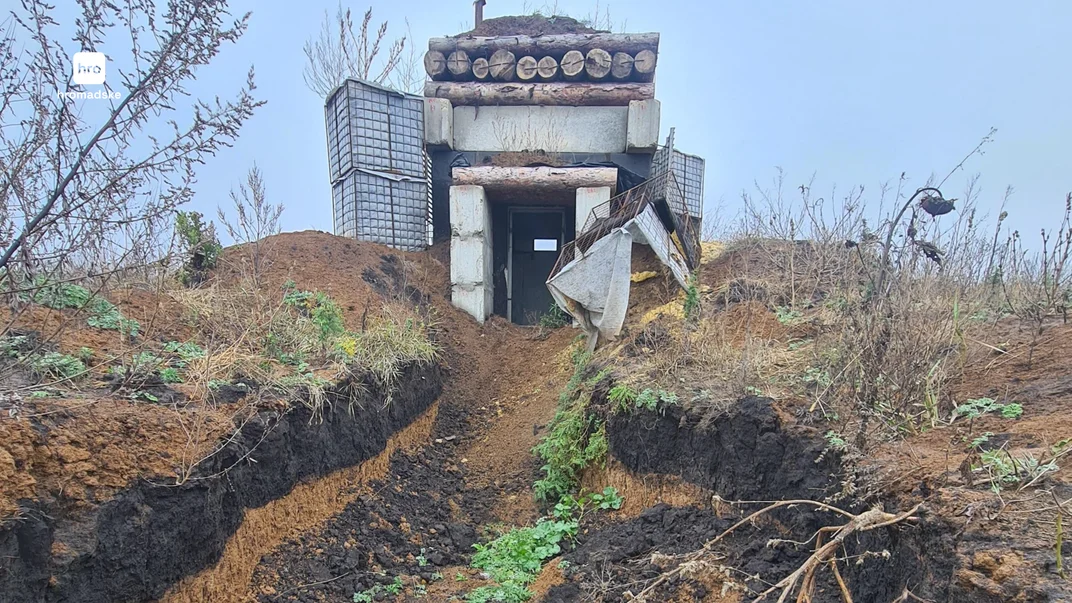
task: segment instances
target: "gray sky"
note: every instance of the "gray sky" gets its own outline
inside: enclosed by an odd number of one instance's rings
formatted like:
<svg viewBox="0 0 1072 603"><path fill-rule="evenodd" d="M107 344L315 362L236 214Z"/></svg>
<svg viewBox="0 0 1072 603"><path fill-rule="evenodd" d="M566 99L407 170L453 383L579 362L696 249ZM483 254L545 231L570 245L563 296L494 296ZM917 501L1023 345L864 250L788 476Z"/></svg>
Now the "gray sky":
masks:
<svg viewBox="0 0 1072 603"><path fill-rule="evenodd" d="M947 196L960 196L966 176L981 173L981 206L996 209L1007 184L1016 188L1008 223L1034 240L1040 227L1054 226L1072 182L1072 79L1070 75L1072 2L1056 0L1015 3L986 0L863 2L856 0L689 2L678 0L611 0L610 13L616 23L627 21L627 31L658 31L662 34L655 95L662 101L662 137L675 125L679 149L706 157L707 215L721 202L724 215L737 213L741 190L753 190L753 180L769 183L781 166L789 191L814 175L817 194L862 184L871 192L906 171L913 186L922 184L932 172L944 176L993 127L999 129L994 142L947 183ZM247 35L198 76L197 92L206 95L236 91L250 63L256 67L259 92L268 102L246 126L235 148L226 149L200 171L195 208L211 216L255 160L263 170L272 201L285 203L284 229L332 229L322 101L302 84L303 42L319 30L325 7L333 12L337 0L306 0L302 2L237 2L234 9L254 11ZM373 1L375 21L389 20L389 34L404 35L407 17L418 52L422 53L430 36L456 33L471 26L472 6L469 0ZM535 4L514 0L488 0L485 17L531 12ZM580 17L593 11L595 0L560 1L558 11ZM350 4L357 14L369 5Z"/></svg>

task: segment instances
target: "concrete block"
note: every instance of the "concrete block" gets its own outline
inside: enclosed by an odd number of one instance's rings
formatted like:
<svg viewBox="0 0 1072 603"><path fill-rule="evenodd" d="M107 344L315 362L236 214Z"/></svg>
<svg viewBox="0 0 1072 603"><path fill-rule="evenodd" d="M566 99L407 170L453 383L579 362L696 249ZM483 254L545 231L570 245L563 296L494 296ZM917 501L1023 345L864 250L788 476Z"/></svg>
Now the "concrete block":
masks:
<svg viewBox="0 0 1072 603"><path fill-rule="evenodd" d="M465 238L453 237L450 244L450 276L452 284L481 285L492 285L492 281L487 278L489 270L485 259L487 243L483 237L475 237Z"/></svg>
<svg viewBox="0 0 1072 603"><path fill-rule="evenodd" d="M629 107L509 106L458 106L453 109L453 149L461 151L530 151L592 153L620 153L626 150Z"/></svg>
<svg viewBox="0 0 1072 603"><path fill-rule="evenodd" d="M579 235L582 231L590 213L595 207L607 201L611 198L611 187L583 187L576 190L576 219L575 234Z"/></svg>
<svg viewBox="0 0 1072 603"><path fill-rule="evenodd" d="M491 304L488 302L489 296L485 294L485 288L481 286L475 286L453 285L451 300L453 305L473 316L478 322L483 323L491 312Z"/></svg>
<svg viewBox="0 0 1072 603"><path fill-rule="evenodd" d="M452 303L470 314L481 323L491 314L493 307L493 252L490 208L483 187L472 185L460 185L450 187L451 263Z"/></svg>
<svg viewBox="0 0 1072 603"><path fill-rule="evenodd" d="M655 99L632 101L628 105L626 153L641 152L653 152L658 148L660 132L660 112L661 106L659 101Z"/></svg>
<svg viewBox="0 0 1072 603"><path fill-rule="evenodd" d="M424 132L425 144L437 148L452 148L453 140L453 108L450 100L438 98L424 98Z"/></svg>
<svg viewBox="0 0 1072 603"><path fill-rule="evenodd" d="M488 218L488 211L486 195L483 187L474 185L451 186L449 195L450 205L450 220L452 237L462 237L483 236L485 232L490 233L490 222Z"/></svg>

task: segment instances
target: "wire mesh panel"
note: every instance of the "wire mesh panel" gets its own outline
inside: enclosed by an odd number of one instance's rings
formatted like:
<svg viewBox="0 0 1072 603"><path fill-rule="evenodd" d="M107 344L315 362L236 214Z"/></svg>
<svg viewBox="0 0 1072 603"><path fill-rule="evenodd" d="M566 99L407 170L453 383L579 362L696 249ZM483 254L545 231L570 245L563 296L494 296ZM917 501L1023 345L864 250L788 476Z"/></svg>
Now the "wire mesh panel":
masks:
<svg viewBox="0 0 1072 603"><path fill-rule="evenodd" d="M356 79L348 79L328 97L325 107L329 172L331 177L336 234L385 244L401 249L414 250L426 248L430 221L429 190L429 168L423 145L423 101L421 97L398 92Z"/></svg>
<svg viewBox="0 0 1072 603"><path fill-rule="evenodd" d="M703 211L704 159L694 155L686 154L675 149L672 154L671 161L671 169L682 191L685 203L691 216L702 220Z"/></svg>

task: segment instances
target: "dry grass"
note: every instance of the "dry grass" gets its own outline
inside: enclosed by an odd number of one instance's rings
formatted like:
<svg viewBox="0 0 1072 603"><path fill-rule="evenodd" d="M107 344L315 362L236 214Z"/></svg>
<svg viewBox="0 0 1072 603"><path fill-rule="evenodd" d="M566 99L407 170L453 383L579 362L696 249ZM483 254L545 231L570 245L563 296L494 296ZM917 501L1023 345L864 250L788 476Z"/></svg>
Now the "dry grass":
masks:
<svg viewBox="0 0 1072 603"><path fill-rule="evenodd" d="M975 210L977 191L972 181L952 212L931 216L926 206L942 196L933 189L909 189L904 178L869 203L861 188L818 200L804 185L796 202L783 199L780 186L745 199L746 211L716 260L701 267L702 308L695 320L668 320L669 312L652 312L664 319L645 321L644 345L652 351L641 367L664 383L689 382L704 388L691 402L717 411L745 394L764 394L787 402L802 401L813 417L864 450L872 442L933 428L950 419L957 403L948 386L963 374L970 345L986 345L990 328L998 320L1011 314L1040 329L1048 317L1066 315L1072 293L1072 196L1066 201L1064 220L1054 232L1044 233L1039 252L1025 251L1016 232L1000 245L1004 213L991 225Z"/></svg>

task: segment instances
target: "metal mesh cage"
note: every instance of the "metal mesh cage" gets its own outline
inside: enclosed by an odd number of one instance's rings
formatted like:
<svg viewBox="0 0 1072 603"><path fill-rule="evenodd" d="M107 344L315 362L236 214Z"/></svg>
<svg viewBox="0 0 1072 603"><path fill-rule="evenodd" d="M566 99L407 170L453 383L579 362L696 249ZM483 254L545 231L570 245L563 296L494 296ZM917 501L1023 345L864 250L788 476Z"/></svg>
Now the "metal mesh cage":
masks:
<svg viewBox="0 0 1072 603"><path fill-rule="evenodd" d="M348 79L328 97L325 107L329 171L331 179L336 234L389 245L398 249L417 250L427 247L431 216L429 205L429 171L423 145L423 101L421 97L401 93L356 79Z"/></svg>
<svg viewBox="0 0 1072 603"><path fill-rule="evenodd" d="M689 213L692 218L699 220L703 218L703 194L705 162L703 158L697 156L684 153L674 148L674 133L672 128L666 145L660 148L653 157L651 174L660 174L670 170L674 175Z"/></svg>

